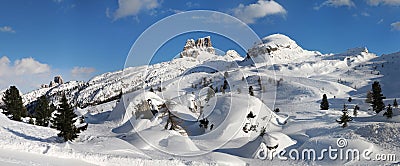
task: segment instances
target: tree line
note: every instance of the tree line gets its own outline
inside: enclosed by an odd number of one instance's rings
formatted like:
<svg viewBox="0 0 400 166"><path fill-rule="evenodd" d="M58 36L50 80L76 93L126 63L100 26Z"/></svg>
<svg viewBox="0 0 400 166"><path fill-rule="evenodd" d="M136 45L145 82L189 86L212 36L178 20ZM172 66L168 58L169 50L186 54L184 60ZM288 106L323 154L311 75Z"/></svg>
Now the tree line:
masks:
<svg viewBox="0 0 400 166"><path fill-rule="evenodd" d="M87 123L85 124L83 116L79 118L74 112L74 108L70 105L66 96L64 92L60 101L60 105L56 106L48 101L50 100L44 95L38 98L33 113L29 113L25 107L18 89L14 86L10 86L6 91L2 99L4 103L1 107L4 113L9 119L22 122L23 118L29 118L28 123L33 124L40 126L49 127L54 128L60 131L58 134L59 137L63 138L64 141L71 141L77 138L79 133L87 129L88 125Z"/></svg>

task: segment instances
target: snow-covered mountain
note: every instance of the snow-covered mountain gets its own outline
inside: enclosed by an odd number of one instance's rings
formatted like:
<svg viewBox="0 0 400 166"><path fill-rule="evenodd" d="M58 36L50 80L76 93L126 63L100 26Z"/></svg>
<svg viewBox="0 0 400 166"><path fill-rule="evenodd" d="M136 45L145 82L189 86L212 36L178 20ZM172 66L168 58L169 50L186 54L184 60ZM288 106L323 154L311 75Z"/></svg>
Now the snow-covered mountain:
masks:
<svg viewBox="0 0 400 166"><path fill-rule="evenodd" d="M369 110L369 105L364 102L367 91L371 89L371 83L376 80L381 82L386 104L392 103L394 99L400 97L398 72L400 64L400 53L378 56L369 52L367 48L352 48L342 53L332 54L323 54L317 51L305 50L293 40L283 34L275 34L266 37L249 49L246 57L240 56L235 50L230 50L224 55L216 55L210 37L201 38L197 40L189 39L185 44L180 57L167 62L135 67L130 67L120 71L105 73L94 77L87 82L68 81L51 87L44 87L23 95L24 103L32 107L36 99L45 94L56 103L61 93L66 93L69 99L78 107L76 112L85 116L90 126L75 143L58 144L50 137L56 132L52 129L11 122L0 116L1 122L7 127L0 130L2 137L19 140L11 145L0 142L0 146L29 152L23 145L31 147L45 147L33 152L55 156L59 154L102 165L134 163L141 164L156 164L158 160L169 165L184 164L192 165L213 164L263 165L267 164L300 164L296 161L286 160L257 160L259 149L298 150L313 148L319 150L332 145L336 147L338 138L346 138L349 142L348 148L369 149L375 152L399 154L400 139L379 133L378 132L399 134L400 113L398 108L394 109L394 118L388 119ZM299 161L306 165L314 164L318 165L325 164L333 165L354 164L369 165L396 164L400 161L352 161L327 159L320 161ZM347 105L351 113L355 104L361 108L358 114L347 128L342 128L335 121L342 113L343 104ZM322 94L327 94L330 105L330 110L319 110L319 104ZM165 130L171 127L169 117L178 118L179 122L174 130ZM25 134L26 140L17 138L15 132ZM63 146L74 153L62 153ZM191 158L176 157L172 158L169 154L176 156L191 156ZM248 95L250 86L254 96ZM207 128L201 123L207 121ZM102 160L103 156L111 161ZM158 110L155 114L149 110ZM350 96L353 101L347 101Z"/></svg>

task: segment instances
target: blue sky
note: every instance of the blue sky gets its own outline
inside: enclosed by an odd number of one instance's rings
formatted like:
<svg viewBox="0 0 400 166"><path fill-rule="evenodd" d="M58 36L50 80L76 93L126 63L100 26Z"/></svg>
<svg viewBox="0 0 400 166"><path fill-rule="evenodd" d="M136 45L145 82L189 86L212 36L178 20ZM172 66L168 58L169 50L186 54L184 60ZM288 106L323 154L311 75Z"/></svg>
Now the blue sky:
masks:
<svg viewBox="0 0 400 166"><path fill-rule="evenodd" d="M196 0L188 1L166 0L110 0L106 1L96 0L2 0L0 6L0 89L6 88L12 84L16 85L25 92L36 88L42 83L48 83L53 76L60 74L67 79L87 80L94 75L122 69L127 55L132 45L140 35L150 26L160 20L176 13L193 10L214 10L235 16L249 25L260 38L275 33L281 33L289 36L305 49L316 50L326 53L337 53L342 52L349 48L365 46L371 51L379 55L400 51L400 0L304 0L288 1L278 0L274 1L252 0L243 1L233 0ZM195 38L207 35L211 35L215 47L224 51L231 49L240 49L236 44L220 35L196 32L183 34L172 39L157 51L155 62L169 60L181 51L187 38ZM243 55L245 50L238 50Z"/></svg>

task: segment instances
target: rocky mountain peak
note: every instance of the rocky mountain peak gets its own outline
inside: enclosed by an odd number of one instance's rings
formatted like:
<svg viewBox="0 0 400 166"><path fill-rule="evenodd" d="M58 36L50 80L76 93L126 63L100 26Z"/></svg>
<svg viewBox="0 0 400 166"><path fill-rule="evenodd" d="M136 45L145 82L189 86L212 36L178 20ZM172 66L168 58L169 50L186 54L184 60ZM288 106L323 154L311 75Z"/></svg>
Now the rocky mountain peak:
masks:
<svg viewBox="0 0 400 166"><path fill-rule="evenodd" d="M186 42L182 52L180 54L181 57L192 57L196 58L199 54L200 51L204 51L208 52L212 54L215 54L215 50L212 46L211 37L209 36L205 36L207 37L199 38L195 41L194 39L188 39Z"/></svg>
<svg viewBox="0 0 400 166"><path fill-rule="evenodd" d="M50 82L47 86L47 84L42 84L41 87L43 88L47 88L56 86L64 83L63 79L62 78L60 75L56 75L58 76L55 76L53 80L51 81Z"/></svg>

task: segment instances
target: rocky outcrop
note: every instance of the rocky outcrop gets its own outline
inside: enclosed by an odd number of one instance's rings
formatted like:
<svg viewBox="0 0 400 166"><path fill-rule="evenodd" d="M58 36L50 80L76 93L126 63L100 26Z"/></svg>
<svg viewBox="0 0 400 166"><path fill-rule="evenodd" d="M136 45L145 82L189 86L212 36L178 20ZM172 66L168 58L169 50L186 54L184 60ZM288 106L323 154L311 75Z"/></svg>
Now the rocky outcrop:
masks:
<svg viewBox="0 0 400 166"><path fill-rule="evenodd" d="M57 76L55 76L53 80L53 81L50 82L49 85L44 84L40 86L43 88L48 88L56 86L64 83L64 82L61 76L59 75Z"/></svg>
<svg viewBox="0 0 400 166"><path fill-rule="evenodd" d="M64 83L62 77L59 75L54 77L54 82L58 84L63 84Z"/></svg>
<svg viewBox="0 0 400 166"><path fill-rule="evenodd" d="M196 41L193 39L189 39L187 40L182 52L180 54L181 57L192 57L196 58L200 53L200 51L205 51L212 54L215 54L215 50L212 46L212 44L210 36L208 36L206 37L197 39Z"/></svg>

